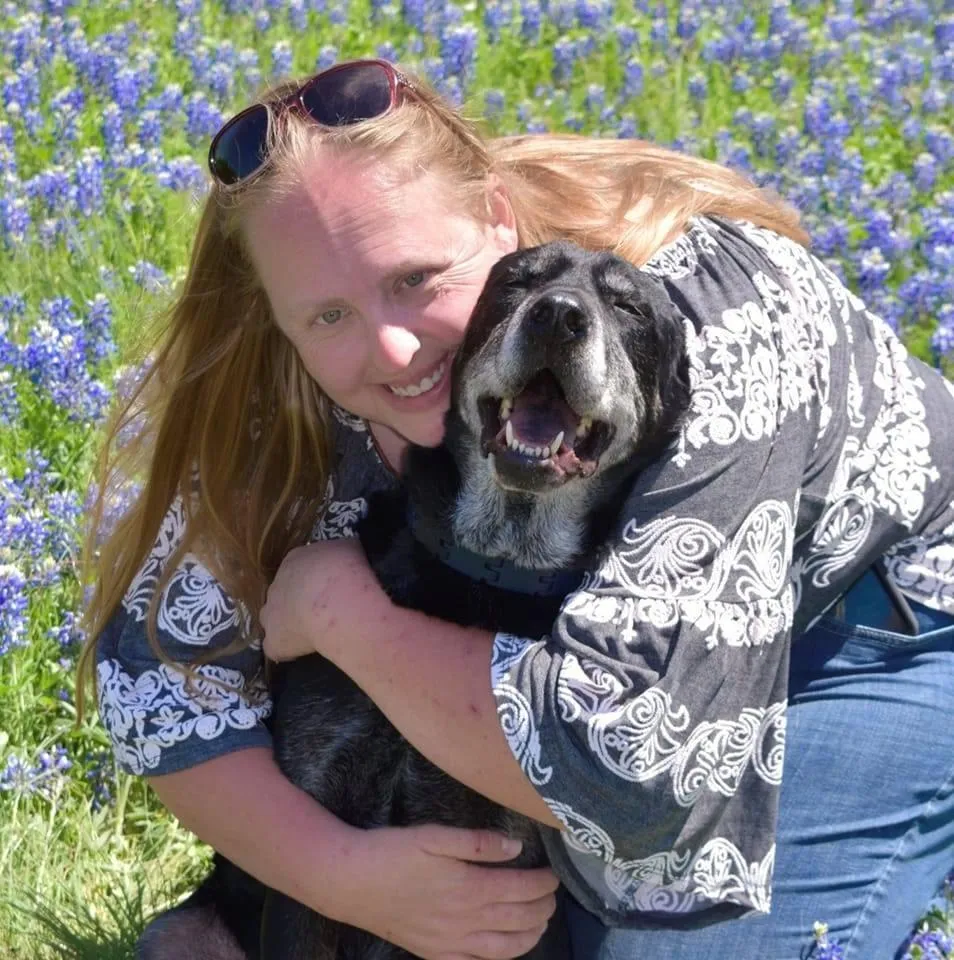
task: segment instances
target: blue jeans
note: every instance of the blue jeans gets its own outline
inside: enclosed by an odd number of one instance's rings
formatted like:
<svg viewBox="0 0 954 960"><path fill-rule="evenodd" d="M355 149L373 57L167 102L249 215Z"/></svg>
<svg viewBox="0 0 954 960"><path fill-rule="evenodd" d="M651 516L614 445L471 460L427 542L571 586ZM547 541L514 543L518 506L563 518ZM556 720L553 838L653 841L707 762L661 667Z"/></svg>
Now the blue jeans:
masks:
<svg viewBox="0 0 954 960"><path fill-rule="evenodd" d="M954 864L954 618L910 604L923 632L915 636L863 624L890 624L897 620L887 596L870 572L845 596L836 616L827 616L792 643L787 734L771 912L688 931L609 929L565 895L575 960L804 960L812 955L814 921L823 921L844 949L845 960L892 960Z"/></svg>

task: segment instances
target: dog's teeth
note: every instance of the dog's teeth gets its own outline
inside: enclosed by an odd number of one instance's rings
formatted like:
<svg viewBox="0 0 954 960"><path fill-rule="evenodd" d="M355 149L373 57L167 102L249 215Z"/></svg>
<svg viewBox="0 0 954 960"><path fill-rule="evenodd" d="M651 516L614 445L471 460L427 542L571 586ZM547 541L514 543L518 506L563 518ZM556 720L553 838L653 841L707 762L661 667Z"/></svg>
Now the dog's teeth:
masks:
<svg viewBox="0 0 954 960"><path fill-rule="evenodd" d="M508 447L514 447L515 442L514 441L513 425L511 421L507 419L506 426L506 440Z"/></svg>
<svg viewBox="0 0 954 960"><path fill-rule="evenodd" d="M499 415L501 420L506 420L510 417L512 410L512 400L505 398L501 400Z"/></svg>
<svg viewBox="0 0 954 960"><path fill-rule="evenodd" d="M564 431L561 431L551 443L547 449L548 454L555 457L564 439Z"/></svg>
<svg viewBox="0 0 954 960"><path fill-rule="evenodd" d="M576 438L582 438L587 434L592 426L592 419L589 417L583 417L580 422L576 432Z"/></svg>

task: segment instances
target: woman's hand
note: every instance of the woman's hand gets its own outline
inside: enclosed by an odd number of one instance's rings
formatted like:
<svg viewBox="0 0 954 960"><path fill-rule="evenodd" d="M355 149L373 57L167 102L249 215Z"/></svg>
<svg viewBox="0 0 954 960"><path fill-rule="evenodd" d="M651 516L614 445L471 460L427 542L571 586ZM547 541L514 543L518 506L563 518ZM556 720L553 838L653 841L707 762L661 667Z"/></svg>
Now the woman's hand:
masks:
<svg viewBox="0 0 954 960"><path fill-rule="evenodd" d="M314 542L294 549L286 555L267 593L266 601L260 613L260 621L265 633L263 648L266 656L275 661L287 660L318 651L321 638L346 631L352 620L356 621L374 611L376 605L383 609L391 603L377 581L357 538Z"/></svg>
<svg viewBox="0 0 954 960"><path fill-rule="evenodd" d="M540 939L556 906L554 894L559 883L549 869L516 869L482 866L511 860L519 851L505 849L503 834L426 824L412 827L381 828L364 831L350 869L334 877L334 889L328 891L328 915L377 935L426 960L506 960L526 954Z"/></svg>

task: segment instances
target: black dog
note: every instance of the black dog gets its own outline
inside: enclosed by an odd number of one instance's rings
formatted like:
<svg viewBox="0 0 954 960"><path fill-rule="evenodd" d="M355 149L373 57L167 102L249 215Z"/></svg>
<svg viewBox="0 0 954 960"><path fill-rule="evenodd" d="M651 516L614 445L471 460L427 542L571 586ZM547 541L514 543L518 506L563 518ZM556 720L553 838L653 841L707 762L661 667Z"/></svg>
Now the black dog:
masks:
<svg viewBox="0 0 954 960"><path fill-rule="evenodd" d="M627 481L671 440L690 397L682 325L660 282L611 254L592 254L562 241L504 257L492 270L454 362L451 406L442 448L411 448L405 459L403 492L373 497L358 533L374 570L393 600L449 621L533 638L548 633L561 604L610 532ZM406 742L363 692L331 663L316 654L282 665L276 675L273 729L277 759L284 773L340 819L359 827L436 823L500 831L523 840L523 852L508 865L523 867L544 865L543 826L494 803L444 774ZM221 858L211 876L188 902L153 922L140 944L140 957L215 960L405 960L410 954L361 930L322 918L289 898L266 889ZM558 960L569 954L562 918L557 916L528 958ZM204 932L184 950L186 927Z"/></svg>

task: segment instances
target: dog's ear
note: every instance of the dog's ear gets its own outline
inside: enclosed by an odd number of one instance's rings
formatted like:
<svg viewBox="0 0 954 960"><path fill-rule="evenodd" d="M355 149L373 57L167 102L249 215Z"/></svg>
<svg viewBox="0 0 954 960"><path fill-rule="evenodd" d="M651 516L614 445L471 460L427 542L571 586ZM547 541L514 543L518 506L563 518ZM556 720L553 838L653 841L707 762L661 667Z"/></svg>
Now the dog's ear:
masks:
<svg viewBox="0 0 954 960"><path fill-rule="evenodd" d="M676 427L689 405L690 397L689 364L686 351L685 320L670 298L662 281L640 271L636 305L646 324L645 333L652 342L651 354L654 360L649 382L656 382L655 397L649 400L653 409L653 431L669 434Z"/></svg>

